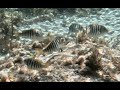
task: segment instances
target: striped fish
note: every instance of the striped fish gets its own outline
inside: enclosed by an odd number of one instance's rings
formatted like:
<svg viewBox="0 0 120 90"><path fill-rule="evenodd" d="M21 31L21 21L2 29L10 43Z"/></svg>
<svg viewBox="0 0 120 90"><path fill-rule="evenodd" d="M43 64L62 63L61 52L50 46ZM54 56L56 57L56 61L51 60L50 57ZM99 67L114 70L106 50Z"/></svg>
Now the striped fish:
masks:
<svg viewBox="0 0 120 90"><path fill-rule="evenodd" d="M31 58L28 58L24 60L24 62L27 66L29 69L39 69L43 67L43 63L37 60L35 60Z"/></svg>
<svg viewBox="0 0 120 90"><path fill-rule="evenodd" d="M74 23L70 25L69 29L69 33L74 32L76 32L84 30L83 26L79 24L75 23Z"/></svg>
<svg viewBox="0 0 120 90"><path fill-rule="evenodd" d="M29 39L38 40L42 35L43 34L39 31L37 30L31 29L29 30L24 30L20 32L17 33L17 36L21 36L20 37Z"/></svg>
<svg viewBox="0 0 120 90"><path fill-rule="evenodd" d="M61 47L60 46L60 37L57 37L49 43L44 49L43 47L43 52L46 53L52 53L54 51L62 51Z"/></svg>
<svg viewBox="0 0 120 90"><path fill-rule="evenodd" d="M107 33L108 33L108 29L102 25L95 24L91 24L85 28L87 29L86 30L89 36L96 37L102 36L103 35Z"/></svg>

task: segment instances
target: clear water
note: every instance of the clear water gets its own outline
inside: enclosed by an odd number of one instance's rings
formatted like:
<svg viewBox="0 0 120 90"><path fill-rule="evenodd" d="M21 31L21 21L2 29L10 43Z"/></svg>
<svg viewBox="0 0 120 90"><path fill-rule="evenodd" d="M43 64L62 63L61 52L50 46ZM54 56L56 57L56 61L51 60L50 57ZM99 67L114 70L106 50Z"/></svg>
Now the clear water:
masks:
<svg viewBox="0 0 120 90"><path fill-rule="evenodd" d="M75 15L77 14L71 15L72 16L66 14L62 15L62 14L58 17L56 17L51 21L46 20L42 22L38 22L34 23L21 25L18 27L16 27L18 31L19 30L25 30L33 28L38 30L42 30L43 35L45 35L49 32L51 32L56 35L62 35L68 37L68 32L70 24L75 22L80 24L84 26L84 27L88 25L93 23L97 23L103 25L111 31L112 32L103 36L101 36L108 40L111 40L111 43L112 44L115 42L113 41L112 40L113 40L120 36L120 8L111 9L109 8L102 8L102 10L98 11L98 14L94 14L90 13L90 15L86 17L82 17ZM37 17L37 16L35 17L31 17L30 19L38 18ZM66 22L66 25L63 27L64 22Z"/></svg>
<svg viewBox="0 0 120 90"><path fill-rule="evenodd" d="M63 15L65 16L61 15L60 17L62 18L55 18L53 22L47 21L42 22L38 22L34 24L34 23L30 25L25 25L18 27L19 30L30 29L30 28L41 29L45 35L47 31L48 33L49 31L54 33L55 34L60 33L58 34L65 35L68 33L68 29L70 25L70 24L75 22L80 24L84 26L88 25L92 23L97 23L103 25L109 29L109 30L115 32L109 35L105 35L108 37L106 38L112 38L118 36L120 33L119 34L120 26L120 8L113 9L107 8L103 8L100 12L99 10L100 15L96 14L97 15L90 14L90 16L88 17L79 17L76 15L71 16ZM62 27L62 25L65 20L67 23L66 27Z"/></svg>

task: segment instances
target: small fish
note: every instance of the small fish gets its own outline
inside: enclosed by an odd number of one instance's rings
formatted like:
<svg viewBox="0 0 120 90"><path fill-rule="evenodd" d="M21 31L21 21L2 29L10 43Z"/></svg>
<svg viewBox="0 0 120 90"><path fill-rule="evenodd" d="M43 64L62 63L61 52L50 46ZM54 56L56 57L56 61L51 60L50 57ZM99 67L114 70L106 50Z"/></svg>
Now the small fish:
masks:
<svg viewBox="0 0 120 90"><path fill-rule="evenodd" d="M32 59L33 58L28 58L24 60L24 62L27 66L29 69L38 69L42 68L44 64L40 61Z"/></svg>
<svg viewBox="0 0 120 90"><path fill-rule="evenodd" d="M86 31L88 35L94 37L98 37L103 35L107 33L108 33L108 29L102 25L94 24L90 24L90 25L86 27Z"/></svg>
<svg viewBox="0 0 120 90"><path fill-rule="evenodd" d="M79 24L75 23L74 23L70 25L69 29L69 33L74 32L76 32L84 30L83 26Z"/></svg>
<svg viewBox="0 0 120 90"><path fill-rule="evenodd" d="M44 49L43 47L43 52L52 53L53 51L57 51L58 50L62 51L61 47L60 46L60 37L57 37L51 41Z"/></svg>
<svg viewBox="0 0 120 90"><path fill-rule="evenodd" d="M16 35L17 36L21 36L19 37L26 38L36 40L38 40L41 36L42 38L42 33L40 31L32 29L28 30L24 30L20 32L15 33Z"/></svg>

